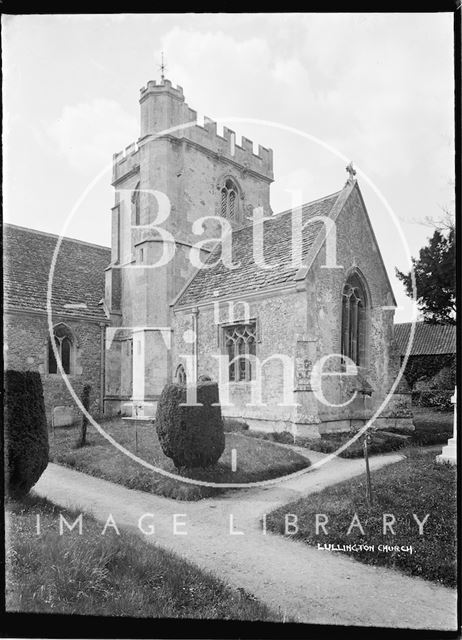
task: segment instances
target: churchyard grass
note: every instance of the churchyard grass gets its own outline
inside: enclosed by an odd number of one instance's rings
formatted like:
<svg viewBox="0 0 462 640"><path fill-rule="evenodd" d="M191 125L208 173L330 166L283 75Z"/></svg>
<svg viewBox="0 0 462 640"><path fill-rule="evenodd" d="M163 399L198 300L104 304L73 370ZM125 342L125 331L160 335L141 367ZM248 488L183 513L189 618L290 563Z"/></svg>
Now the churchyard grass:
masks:
<svg viewBox="0 0 462 640"><path fill-rule="evenodd" d="M366 498L366 480L364 475L330 487L320 492L278 509L267 516L267 528L273 532L285 534L285 514L295 514L299 531L292 537L317 547L321 544L348 545L359 544L374 545L374 551L343 550L356 560L367 564L382 565L449 586L456 586L456 467L435 463L435 452L413 449L409 449L405 460L383 468L372 473L373 504L369 507ZM392 515L397 519L394 526L395 536L389 531L383 536L383 513ZM412 553L401 551L381 552L378 545L399 546L412 546ZM316 536L316 514L326 514L329 520L326 526L327 535L320 527ZM347 534L355 512L364 530L364 536L356 526ZM429 514L421 536L413 514L421 521Z"/></svg>
<svg viewBox="0 0 462 640"><path fill-rule="evenodd" d="M441 412L431 408L413 407L413 421L415 429L406 440L386 435L374 439L369 446L369 455L377 455L410 447L445 444L452 437L454 412ZM287 444L293 444L316 451L328 454L335 452L344 444L351 439L351 435L342 433L325 435L319 440L314 441L301 437L293 437L290 432L270 433L251 431L243 431L245 436ZM363 439L359 438L338 455L343 458L353 458L364 457L364 451L362 443Z"/></svg>
<svg viewBox="0 0 462 640"><path fill-rule="evenodd" d="M76 447L78 428L59 428L50 434L50 460L89 474L132 488L180 500L196 500L215 495L223 490L219 488L201 486L189 484L163 476L144 467L119 451L89 425L87 439L88 445L80 448ZM309 466L309 461L295 452L264 441L247 438L239 433L226 433L226 447L217 465L211 468L182 470L181 475L201 480L220 483L232 483L253 482L277 477L288 474ZM160 446L154 425L150 423L142 423L135 427L134 423L117 418L103 423L103 428L119 443L133 453L155 466L173 473L177 473L171 459L164 455ZM232 470L232 449L236 450L236 471Z"/></svg>
<svg viewBox="0 0 462 640"><path fill-rule="evenodd" d="M280 617L243 590L232 588L171 553L156 546L147 544L136 535L120 531L120 536L110 526L102 536L103 525L85 515L83 535L79 535L77 527L71 531L63 526L63 535L59 535L59 513L63 515L69 523L73 523L79 514L60 509L46 500L31 495L22 501L6 503L7 542L6 551L6 611L19 612L113 616L252 620L281 621ZM40 536L36 530L37 515L40 515Z"/></svg>
<svg viewBox="0 0 462 640"><path fill-rule="evenodd" d="M417 430L422 431L439 431L443 432L452 431L453 425L454 411L439 411L433 408L427 408L412 406L413 422Z"/></svg>
<svg viewBox="0 0 462 640"><path fill-rule="evenodd" d="M412 442L417 445L446 444L447 440L452 437L453 429L454 415L454 411L446 412L438 411L432 408L413 407L413 422L415 427L415 431L412 435Z"/></svg>

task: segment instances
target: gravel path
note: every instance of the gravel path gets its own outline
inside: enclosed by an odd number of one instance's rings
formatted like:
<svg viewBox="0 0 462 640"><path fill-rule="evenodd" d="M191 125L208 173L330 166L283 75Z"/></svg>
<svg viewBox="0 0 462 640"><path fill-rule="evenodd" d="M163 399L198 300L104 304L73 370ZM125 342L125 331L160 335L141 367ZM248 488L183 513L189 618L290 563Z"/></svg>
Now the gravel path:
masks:
<svg viewBox="0 0 462 640"><path fill-rule="evenodd" d="M197 502L181 502L133 490L51 463L33 490L61 506L92 514L98 521L105 522L111 513L118 526L140 533L137 520L145 513L143 524L147 528L154 523L154 534L143 536L147 543L157 544L172 551L215 575L234 587L243 588L275 610L297 621L316 624L331 624L452 630L456 628L456 595L454 590L384 568L364 565L346 556L322 551L286 537L262 533L260 517L277 507L364 472L364 461L335 459L301 477L269 487L228 492L222 496ZM396 453L371 458L372 470L397 461L403 457ZM178 530L187 535L173 534L174 514L177 514ZM230 534L230 517L235 530L243 534ZM323 454L316 454L316 460L322 460Z"/></svg>

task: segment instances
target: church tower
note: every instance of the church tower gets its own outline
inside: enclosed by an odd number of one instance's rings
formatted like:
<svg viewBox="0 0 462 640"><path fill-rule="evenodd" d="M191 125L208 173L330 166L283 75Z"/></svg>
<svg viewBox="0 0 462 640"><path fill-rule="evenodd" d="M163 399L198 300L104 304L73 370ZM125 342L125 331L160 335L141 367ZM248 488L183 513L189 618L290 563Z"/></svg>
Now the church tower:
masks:
<svg viewBox="0 0 462 640"><path fill-rule="evenodd" d="M263 207L265 215L270 215L270 185L273 180L272 150L260 146L255 154L252 141L242 137L239 145L234 131L224 127L222 136L217 134L217 123L205 117L203 126L197 122L197 114L185 101L182 88L162 77L161 84L151 80L140 91L140 138L121 152L114 154L112 184L115 189L115 203L112 209L112 261L107 269L105 303L111 318L106 344L106 410L112 414L120 410L127 415L149 415L165 384L173 379L170 351L173 327L171 304L195 271L191 259L192 247L205 238L219 238L222 234L221 224L211 218L193 226L196 221L207 216L219 216L227 219L234 230L246 225L255 207ZM212 242L200 253L203 262L213 246Z"/></svg>

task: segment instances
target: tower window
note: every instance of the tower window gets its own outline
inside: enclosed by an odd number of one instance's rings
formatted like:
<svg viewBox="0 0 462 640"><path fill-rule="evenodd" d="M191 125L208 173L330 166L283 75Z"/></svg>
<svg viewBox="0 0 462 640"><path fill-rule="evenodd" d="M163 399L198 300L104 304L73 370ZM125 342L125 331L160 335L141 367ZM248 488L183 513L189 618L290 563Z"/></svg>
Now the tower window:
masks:
<svg viewBox="0 0 462 640"><path fill-rule="evenodd" d="M139 181L133 191L131 199L132 203L132 226L138 226L141 224L140 201L140 184Z"/></svg>
<svg viewBox="0 0 462 640"><path fill-rule="evenodd" d="M221 189L221 215L222 217L230 219L235 217L237 208L237 203L238 189L234 181L230 179L226 179L225 183Z"/></svg>

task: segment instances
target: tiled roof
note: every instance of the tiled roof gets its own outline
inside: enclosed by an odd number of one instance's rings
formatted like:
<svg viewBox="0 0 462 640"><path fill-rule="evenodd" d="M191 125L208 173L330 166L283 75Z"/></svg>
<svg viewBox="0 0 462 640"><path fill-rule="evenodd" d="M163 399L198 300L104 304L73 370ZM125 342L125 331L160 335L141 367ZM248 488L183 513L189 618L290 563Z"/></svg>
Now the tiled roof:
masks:
<svg viewBox="0 0 462 640"><path fill-rule="evenodd" d="M7 224L3 228L4 262L4 306L33 311L46 311L47 287L52 258L58 240L57 236ZM111 256L110 249L76 240L65 238L61 244L54 273L52 292L52 308L54 313L87 317L100 317L102 321L106 318L103 308L98 303L104 296L104 269L108 266ZM65 305L77 305L73 308Z"/></svg>
<svg viewBox="0 0 462 640"><path fill-rule="evenodd" d="M410 353L411 356L449 354L456 352L456 325L433 324L421 322L416 322L414 337ZM401 355L405 355L409 340L412 323L403 323L394 325L394 335Z"/></svg>
<svg viewBox="0 0 462 640"><path fill-rule="evenodd" d="M292 281L299 268L292 266L292 218L290 210L276 215L264 222L263 230L264 261L270 265L278 265L277 269L265 269L255 264L253 256L253 224L232 232L232 262L241 266L230 270L221 261L214 267L200 269L176 302L177 307L214 299L214 295L221 297L236 294L246 294L283 286ZM328 216L340 193L339 192L302 206L302 222L316 216ZM307 225L302 233L302 258L305 258L319 232L324 225L321 221ZM215 263L221 254L221 242L216 247L209 256L206 263Z"/></svg>

